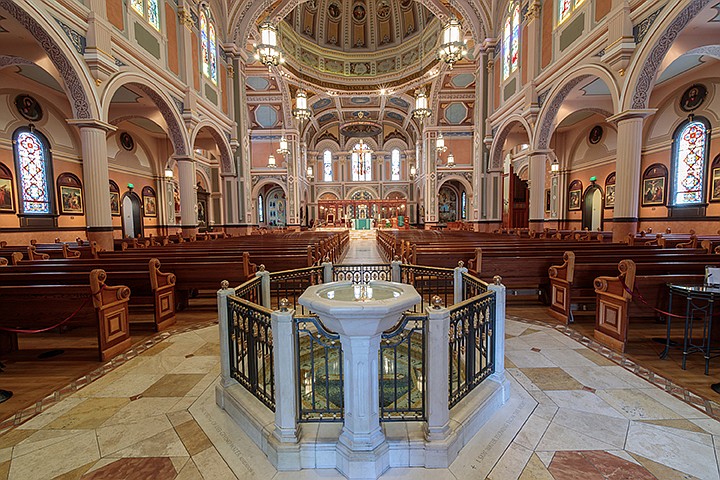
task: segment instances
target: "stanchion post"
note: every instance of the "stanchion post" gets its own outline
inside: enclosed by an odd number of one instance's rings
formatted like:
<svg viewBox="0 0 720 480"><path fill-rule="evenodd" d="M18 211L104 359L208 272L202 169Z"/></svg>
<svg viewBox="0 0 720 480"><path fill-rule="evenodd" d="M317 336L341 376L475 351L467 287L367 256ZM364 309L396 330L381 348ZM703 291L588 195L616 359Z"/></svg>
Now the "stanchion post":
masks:
<svg viewBox="0 0 720 480"><path fill-rule="evenodd" d="M256 273L256 277L261 277L261 302L262 306L269 309L271 308L270 273L265 270L265 266L261 264L258 271Z"/></svg>
<svg viewBox="0 0 720 480"><path fill-rule="evenodd" d="M432 305L427 307L428 319L426 346L426 358L433 359L426 363L426 409L425 437L427 441L442 441L446 439L450 431L449 420L449 398L448 389L449 367L449 344L448 339L449 333L450 313L448 309L443 307L441 298L437 295L432 298Z"/></svg>
<svg viewBox="0 0 720 480"><path fill-rule="evenodd" d="M288 308L289 302L284 298L279 301L280 308L271 313L271 323L274 345L275 414L275 423L274 436L280 443L298 443L297 417L297 359L293 323L294 310Z"/></svg>
<svg viewBox="0 0 720 480"><path fill-rule="evenodd" d="M229 283L226 279L221 282L221 288L217 292L218 319L219 325L220 347L221 379L223 386L228 386L232 381L230 366L230 355L229 344L231 336L230 329L231 319L229 318L228 305L228 296L234 294L235 290L229 287Z"/></svg>
<svg viewBox="0 0 720 480"><path fill-rule="evenodd" d="M493 277L493 284L488 285L488 289L495 292L495 313L493 333L493 337L494 371L493 376L499 381L503 381L505 376L504 369L505 330L506 300L506 288L502 283L502 278L497 275Z"/></svg>

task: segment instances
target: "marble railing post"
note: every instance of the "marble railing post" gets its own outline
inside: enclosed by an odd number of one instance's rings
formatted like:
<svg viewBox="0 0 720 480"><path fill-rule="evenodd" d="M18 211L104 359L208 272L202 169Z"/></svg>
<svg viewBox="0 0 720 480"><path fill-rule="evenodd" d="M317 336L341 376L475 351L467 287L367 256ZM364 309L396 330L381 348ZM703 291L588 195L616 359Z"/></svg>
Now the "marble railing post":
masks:
<svg viewBox="0 0 720 480"><path fill-rule="evenodd" d="M449 420L449 394L448 390L449 360L449 344L448 340L449 332L450 314L449 309L439 306L427 307L428 319L426 349L427 358L433 359L426 364L426 410L427 420L425 426L425 437L427 441L442 441L446 439L450 431Z"/></svg>
<svg viewBox="0 0 720 480"><path fill-rule="evenodd" d="M454 296L453 303L456 304L461 302L464 300L463 295L463 279L462 274L468 271L464 266L464 262L458 261L458 266L454 268Z"/></svg>
<svg viewBox="0 0 720 480"><path fill-rule="evenodd" d="M394 282L400 283L401 281L401 262L398 260L392 260L391 263L391 281Z"/></svg>
<svg viewBox="0 0 720 480"><path fill-rule="evenodd" d="M229 287L229 283L226 279L221 282L221 289L217 291L218 320L219 324L220 350L221 382L223 386L229 386L233 381L230 368L230 357L229 344L228 340L230 336L230 328L231 320L228 314L228 296L234 294L235 290Z"/></svg>
<svg viewBox="0 0 720 480"><path fill-rule="evenodd" d="M261 277L261 303L263 307L267 308L271 308L271 296L270 277L270 273L264 269L264 265L260 265L260 270L256 272L256 277Z"/></svg>
<svg viewBox="0 0 720 480"><path fill-rule="evenodd" d="M494 276L494 283L488 286L488 291L495 291L495 325L493 331L493 339L494 371L491 377L501 383L505 380L504 365L505 333L506 313L506 287L501 283L502 279L500 276Z"/></svg>
<svg viewBox="0 0 720 480"><path fill-rule="evenodd" d="M275 428L273 433L276 439L282 443L298 443L297 408L297 369L296 365L297 357L295 349L294 328L294 309L287 309L287 300L282 298L280 310L273 311L271 315L271 325L273 337L274 352L275 408Z"/></svg>
<svg viewBox="0 0 720 480"><path fill-rule="evenodd" d="M333 281L333 263L331 262L324 262L322 263L323 269L323 283L329 283Z"/></svg>

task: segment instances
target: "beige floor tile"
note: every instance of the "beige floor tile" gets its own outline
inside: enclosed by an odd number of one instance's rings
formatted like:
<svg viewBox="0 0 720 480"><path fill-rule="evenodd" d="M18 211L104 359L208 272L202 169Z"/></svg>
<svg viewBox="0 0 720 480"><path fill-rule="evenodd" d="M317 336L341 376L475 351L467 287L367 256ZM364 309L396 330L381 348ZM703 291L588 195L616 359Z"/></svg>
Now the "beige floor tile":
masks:
<svg viewBox="0 0 720 480"><path fill-rule="evenodd" d="M628 418L632 420L661 419L678 419L682 418L679 414L666 407L648 395L642 390L606 390L602 391L598 391L597 395L614 408L622 413Z"/></svg>
<svg viewBox="0 0 720 480"><path fill-rule="evenodd" d="M90 462L70 471L59 475L53 478L53 480L80 480L81 478L96 462Z"/></svg>
<svg viewBox="0 0 720 480"><path fill-rule="evenodd" d="M97 428L130 402L129 398L90 398L77 405L58 418L48 424L46 428L53 429L92 429Z"/></svg>
<svg viewBox="0 0 720 480"><path fill-rule="evenodd" d="M166 430L149 437L142 441L135 443L124 449L111 454L112 457L176 457L189 456L181 441L173 428Z"/></svg>
<svg viewBox="0 0 720 480"><path fill-rule="evenodd" d="M550 473L547 468L536 454L533 454L520 475L519 480L554 480L553 476Z"/></svg>
<svg viewBox="0 0 720 480"><path fill-rule="evenodd" d="M104 456L108 456L114 453L140 443L146 439L150 438L161 432L173 428L166 416L160 415L147 418L139 421L103 426L96 431L101 453Z"/></svg>
<svg viewBox="0 0 720 480"><path fill-rule="evenodd" d="M614 366L618 364L609 359L587 348L579 349L578 348L577 353L578 353L594 363L595 365L600 366Z"/></svg>
<svg viewBox="0 0 720 480"><path fill-rule="evenodd" d="M204 480L202 475L200 473L195 464L192 460L189 460L179 472L175 480Z"/></svg>
<svg viewBox="0 0 720 480"><path fill-rule="evenodd" d="M164 415L173 408L176 403L180 401L181 397L154 397L146 398L142 397L132 401L119 410L116 414L109 418L102 426L104 427L112 425L133 423L154 417Z"/></svg>
<svg viewBox="0 0 720 480"><path fill-rule="evenodd" d="M194 419L173 427L180 438L189 454L192 456L212 446L212 444L201 428Z"/></svg>
<svg viewBox="0 0 720 480"><path fill-rule="evenodd" d="M58 442L48 446L14 458L11 464L9 478L20 480L46 480L78 468L100 458L99 450L94 431L85 431L73 436L70 442Z"/></svg>
<svg viewBox="0 0 720 480"><path fill-rule="evenodd" d="M569 375L563 369L557 368L521 368L520 370L537 386L543 391L562 390L579 390L583 388L583 385Z"/></svg>
<svg viewBox="0 0 720 480"><path fill-rule="evenodd" d="M227 464L219 454L215 448L209 448L192 457L192 460L198 468L202 476L206 480L214 480L218 479L229 480L237 478ZM250 476L242 476L242 480L260 480L258 477Z"/></svg>
<svg viewBox="0 0 720 480"><path fill-rule="evenodd" d="M487 477L487 480L514 480L519 478L532 454L532 450L524 447L514 442L511 443Z"/></svg>
<svg viewBox="0 0 720 480"><path fill-rule="evenodd" d="M201 374L168 374L163 376L150 386L142 393L143 397L183 397L205 376Z"/></svg>
<svg viewBox="0 0 720 480"><path fill-rule="evenodd" d="M1 436L0 437L0 449L10 448L34 434L37 431L28 429L29 430L14 429Z"/></svg>

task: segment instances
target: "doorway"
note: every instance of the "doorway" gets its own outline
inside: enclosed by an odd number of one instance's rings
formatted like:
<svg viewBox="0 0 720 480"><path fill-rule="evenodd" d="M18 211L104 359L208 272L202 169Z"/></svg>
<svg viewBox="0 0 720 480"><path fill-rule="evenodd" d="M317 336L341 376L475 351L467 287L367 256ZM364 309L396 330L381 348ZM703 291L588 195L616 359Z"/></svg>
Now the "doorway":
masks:
<svg viewBox="0 0 720 480"><path fill-rule="evenodd" d="M140 198L135 192L128 192L123 196L122 205L122 221L123 237L137 238L143 236L143 218Z"/></svg>
<svg viewBox="0 0 720 480"><path fill-rule="evenodd" d="M529 189L527 180L522 180L516 173L511 170L510 179L510 197L511 201L510 216L510 228L527 228L529 224L529 208L528 203L529 193Z"/></svg>
<svg viewBox="0 0 720 480"><path fill-rule="evenodd" d="M582 228L587 230L594 231L598 229L602 229L603 215L603 197L601 188L596 185L591 185L587 189L583 198L582 221Z"/></svg>

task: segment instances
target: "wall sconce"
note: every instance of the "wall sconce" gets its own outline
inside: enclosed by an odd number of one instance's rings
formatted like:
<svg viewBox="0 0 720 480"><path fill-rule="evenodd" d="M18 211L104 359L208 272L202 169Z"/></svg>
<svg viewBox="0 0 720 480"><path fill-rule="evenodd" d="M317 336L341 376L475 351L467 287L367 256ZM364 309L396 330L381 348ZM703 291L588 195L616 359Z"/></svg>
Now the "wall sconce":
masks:
<svg viewBox="0 0 720 480"><path fill-rule="evenodd" d="M169 179L172 178L173 178L174 174L172 169L168 167L168 168L165 169L164 174L165 178Z"/></svg>
<svg viewBox="0 0 720 480"><path fill-rule="evenodd" d="M314 175L313 168L312 166L308 166L306 172L306 177L308 180L312 180L314 179Z"/></svg>

